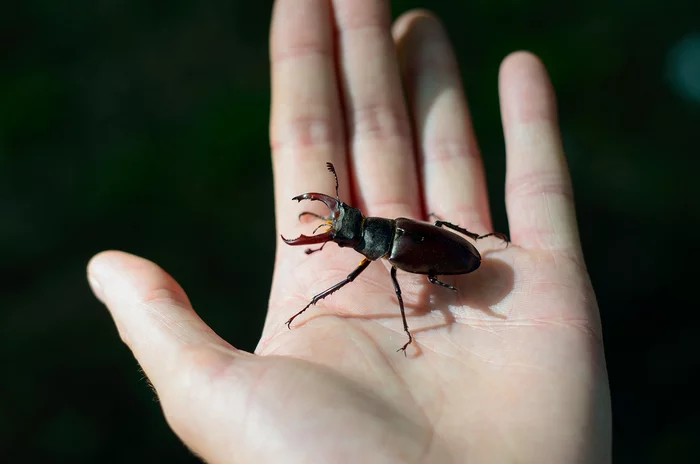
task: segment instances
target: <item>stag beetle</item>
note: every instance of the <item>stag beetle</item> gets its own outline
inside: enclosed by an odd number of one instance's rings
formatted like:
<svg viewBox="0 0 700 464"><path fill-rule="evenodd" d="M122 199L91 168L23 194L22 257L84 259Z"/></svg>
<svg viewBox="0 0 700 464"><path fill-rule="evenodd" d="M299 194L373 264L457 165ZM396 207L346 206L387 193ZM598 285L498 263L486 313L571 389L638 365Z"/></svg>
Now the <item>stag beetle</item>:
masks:
<svg viewBox="0 0 700 464"><path fill-rule="evenodd" d="M408 327L400 288L396 276L397 268L410 273L427 275L430 283L456 291L454 287L437 279L437 275L457 275L471 273L480 266L481 257L475 246L464 238L443 228L449 228L474 240L496 236L508 243L507 236L496 232L480 235L440 219L433 224L403 218L391 219L377 217L365 217L361 211L339 200L337 175L332 163L327 162L327 168L335 177L336 198L320 193L306 193L296 196L291 200L309 200L322 202L330 209L330 217L324 217L312 212L303 212L298 216L310 215L325 221L314 232L324 226L330 227L326 232L310 236L302 235L295 239L281 237L286 244L294 246L324 243L320 248L306 250L307 255L319 251L329 242L335 242L341 247L350 247L365 256L359 266L342 281L313 297L311 302L287 321L286 325L290 328L293 320L320 300L330 295L358 277L372 261L382 258L387 259L392 266L390 272L400 309L405 333L409 339L398 351L405 351L413 339Z"/></svg>

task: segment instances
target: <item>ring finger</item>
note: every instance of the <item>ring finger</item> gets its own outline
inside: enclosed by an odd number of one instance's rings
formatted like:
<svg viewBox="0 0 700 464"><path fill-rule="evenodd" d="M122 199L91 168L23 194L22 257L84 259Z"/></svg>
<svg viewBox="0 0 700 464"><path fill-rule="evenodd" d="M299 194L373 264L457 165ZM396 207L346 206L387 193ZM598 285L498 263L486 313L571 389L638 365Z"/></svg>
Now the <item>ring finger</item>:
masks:
<svg viewBox="0 0 700 464"><path fill-rule="evenodd" d="M430 13L423 11L414 11L404 15L395 23L394 34L401 59L401 65L409 103L415 122L418 157L420 163L426 210L478 233L491 232L491 222L482 161L473 131L456 60L447 36L439 21Z"/></svg>

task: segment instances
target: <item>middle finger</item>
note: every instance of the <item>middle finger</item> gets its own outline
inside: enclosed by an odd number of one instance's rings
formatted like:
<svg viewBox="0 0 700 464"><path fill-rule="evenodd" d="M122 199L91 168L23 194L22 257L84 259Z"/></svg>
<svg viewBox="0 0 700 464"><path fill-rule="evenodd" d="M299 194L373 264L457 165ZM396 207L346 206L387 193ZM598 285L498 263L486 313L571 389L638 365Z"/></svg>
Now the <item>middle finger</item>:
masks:
<svg viewBox="0 0 700 464"><path fill-rule="evenodd" d="M396 51L390 28L391 20L389 5L386 0L333 0L338 28L338 45L340 77L348 123L348 136L359 207L364 209L368 214L387 217L407 216L415 218L421 216L420 201L413 149L411 128L403 95Z"/></svg>

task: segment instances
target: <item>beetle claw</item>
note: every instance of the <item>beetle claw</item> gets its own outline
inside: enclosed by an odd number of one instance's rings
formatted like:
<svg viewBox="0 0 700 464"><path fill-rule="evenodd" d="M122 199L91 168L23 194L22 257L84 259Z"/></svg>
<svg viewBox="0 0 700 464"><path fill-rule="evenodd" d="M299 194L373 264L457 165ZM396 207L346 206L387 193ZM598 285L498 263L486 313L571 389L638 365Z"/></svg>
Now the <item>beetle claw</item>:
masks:
<svg viewBox="0 0 700 464"><path fill-rule="evenodd" d="M413 339L409 333L409 339L402 347L397 350L397 352L399 352L403 351L404 355L407 356L406 351L407 347L412 343Z"/></svg>

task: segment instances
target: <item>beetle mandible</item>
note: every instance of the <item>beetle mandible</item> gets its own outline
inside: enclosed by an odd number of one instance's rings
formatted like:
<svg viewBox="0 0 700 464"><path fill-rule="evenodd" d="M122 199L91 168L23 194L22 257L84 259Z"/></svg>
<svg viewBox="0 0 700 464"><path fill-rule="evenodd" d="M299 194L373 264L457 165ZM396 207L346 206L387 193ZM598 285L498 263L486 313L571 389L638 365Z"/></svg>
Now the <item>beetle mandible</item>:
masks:
<svg viewBox="0 0 700 464"><path fill-rule="evenodd" d="M404 351L413 340L407 324L404 305L396 275L398 269L411 273L426 275L430 283L456 291L454 287L437 279L437 275L459 275L473 272L481 265L481 257L474 245L461 236L447 230L442 227L451 229L475 240L496 236L509 243L505 234L494 232L483 235L476 234L454 224L441 220L431 224L404 218L391 219L378 217L365 217L360 210L339 200L337 175L333 163L327 162L327 168L335 178L336 198L320 193L306 193L296 196L291 200L309 200L322 202L330 209L330 217L324 217L312 212L303 212L298 216L310 215L326 221L313 232L326 225L328 230L320 234L311 236L301 235L295 239L282 239L288 245L297 246L323 243L322 247L306 250L307 255L321 250L329 242L335 242L341 247L350 247L365 256L359 266L342 281L318 294L300 311L285 323L290 329L292 321L310 307L354 280L366 269L371 262L381 258L385 259L392 265L390 273L402 316L404 330L409 339L398 351Z"/></svg>

